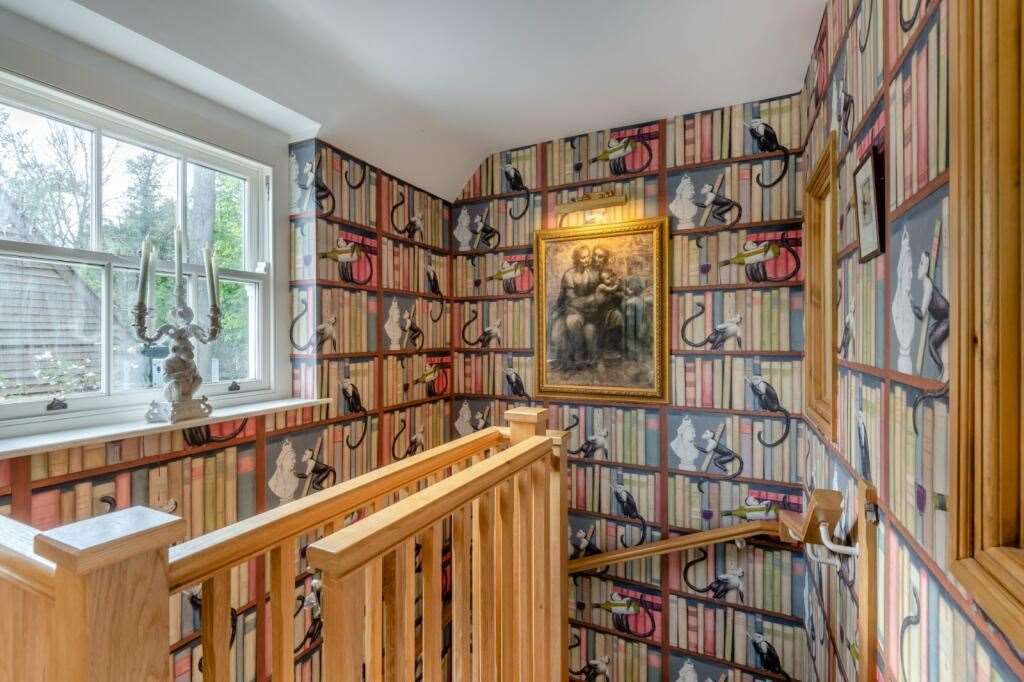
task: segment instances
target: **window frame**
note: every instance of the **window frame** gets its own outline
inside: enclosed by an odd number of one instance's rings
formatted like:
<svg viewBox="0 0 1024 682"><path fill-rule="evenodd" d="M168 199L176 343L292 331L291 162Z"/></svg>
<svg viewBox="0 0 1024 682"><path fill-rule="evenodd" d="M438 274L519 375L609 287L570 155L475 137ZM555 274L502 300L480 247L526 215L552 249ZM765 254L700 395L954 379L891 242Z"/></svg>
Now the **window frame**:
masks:
<svg viewBox="0 0 1024 682"><path fill-rule="evenodd" d="M50 396L0 403L0 438L21 435L58 425L59 429L122 419L159 396L160 388L112 392L112 280L115 267L138 272L138 256L120 256L102 251L102 184L95 181L102 169L103 138L111 138L172 157L177 163L177 197L176 220L183 228L186 252L188 247L188 167L190 163L244 180L242 269L220 267L222 279L255 285L257 293L248 310L256 332L250 340L250 364L254 378L238 382L238 391L229 391L231 380L204 383L201 391L217 404L236 404L269 398L273 392L272 333L274 322L273 242L271 232L271 199L272 169L267 165L160 126L0 69L0 104L84 129L92 133L91 160L92 205L90 250L0 239L0 256L46 260L93 265L103 267L102 390L93 393L67 396L67 409L48 413L45 408ZM183 263L183 274L197 276L186 278L190 302L198 295L198 276L205 275L204 265ZM173 263L169 260L157 261L157 273L173 274ZM197 320L205 320L205 311L197 311Z"/></svg>
<svg viewBox="0 0 1024 682"><path fill-rule="evenodd" d="M1018 0L996 0L984 3L951 0L950 67L950 191L953 268L951 307L950 400L952 517L950 551L951 573L1015 647L1024 648L1024 469L1020 425L1024 417L1024 360L1021 353L1024 289L1021 267L1024 262L1024 187L1019 180L1024 167L1024 38L1024 14Z"/></svg>
<svg viewBox="0 0 1024 682"><path fill-rule="evenodd" d="M821 334L805 335L804 382L806 415L821 433L835 441L837 369L835 343L837 315L834 302L835 274L835 228L837 213L836 135L833 130L829 136L805 188L803 238L804 242L805 280L805 329L821 330Z"/></svg>

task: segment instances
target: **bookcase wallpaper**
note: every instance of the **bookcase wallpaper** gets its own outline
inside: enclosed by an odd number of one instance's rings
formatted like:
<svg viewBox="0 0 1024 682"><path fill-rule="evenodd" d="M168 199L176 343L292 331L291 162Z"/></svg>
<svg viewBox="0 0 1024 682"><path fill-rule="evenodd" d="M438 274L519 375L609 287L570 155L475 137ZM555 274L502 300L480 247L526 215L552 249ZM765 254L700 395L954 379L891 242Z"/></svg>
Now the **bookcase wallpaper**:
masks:
<svg viewBox="0 0 1024 682"><path fill-rule="evenodd" d="M809 428L805 430L806 486L842 489L854 496L858 478L869 480L879 491L881 520L877 527L879 640L878 679L893 680L1015 680L1024 677L1021 659L948 574L949 495L948 298L950 280L948 170L949 0L910 2L894 0L829 0L825 10L802 93L805 168L812 168L831 132L837 134L839 219L835 241L838 251L835 269L840 285L837 339L849 339L838 348L837 443ZM856 657L857 580L849 564L840 572L808 562L807 629L814 665L834 679L853 679L861 662ZM874 147L882 154L883 254L861 263L853 173Z"/></svg>

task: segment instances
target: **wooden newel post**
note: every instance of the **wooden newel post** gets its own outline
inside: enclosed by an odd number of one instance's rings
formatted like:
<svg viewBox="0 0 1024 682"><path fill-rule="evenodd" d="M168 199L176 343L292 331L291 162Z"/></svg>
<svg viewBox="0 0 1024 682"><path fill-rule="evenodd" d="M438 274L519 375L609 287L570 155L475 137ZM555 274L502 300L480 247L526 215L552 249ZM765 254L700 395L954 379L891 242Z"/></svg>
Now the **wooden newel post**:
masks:
<svg viewBox="0 0 1024 682"><path fill-rule="evenodd" d="M185 520L144 507L133 507L44 532L34 538L34 552L56 563L53 619L49 669L53 679L65 682L166 682L170 677L170 661L167 650L169 618L168 547L185 536Z"/></svg>
<svg viewBox="0 0 1024 682"><path fill-rule="evenodd" d="M546 435L547 428L548 412L546 408L538 408L520 407L507 410L504 415L505 419L509 422L510 432L510 443L513 445L535 435Z"/></svg>

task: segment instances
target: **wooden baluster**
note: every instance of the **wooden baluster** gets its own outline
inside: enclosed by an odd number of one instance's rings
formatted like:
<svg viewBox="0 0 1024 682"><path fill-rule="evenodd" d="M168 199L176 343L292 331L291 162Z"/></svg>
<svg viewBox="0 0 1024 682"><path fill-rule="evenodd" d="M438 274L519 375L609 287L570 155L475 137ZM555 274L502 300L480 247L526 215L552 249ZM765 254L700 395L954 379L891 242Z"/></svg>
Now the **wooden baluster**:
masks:
<svg viewBox="0 0 1024 682"><path fill-rule="evenodd" d="M518 676L518 652L516 642L516 635L520 624L516 622L514 607L516 585L515 581L514 534L514 494L511 481L506 481L497 487L496 539L494 563L498 578L497 605L497 618L499 634L497 654L501 680L515 680Z"/></svg>
<svg viewBox="0 0 1024 682"><path fill-rule="evenodd" d="M494 599L495 590L494 541L494 492L490 491L473 501L472 604L473 680L497 680L496 653L497 626Z"/></svg>
<svg viewBox="0 0 1024 682"><path fill-rule="evenodd" d="M228 681L232 664L230 653L231 612L230 598L230 570L225 570L202 582L201 634L203 653L203 678L217 682L221 680Z"/></svg>
<svg viewBox="0 0 1024 682"><path fill-rule="evenodd" d="M421 551L422 581L422 638L423 678L424 682L440 682L442 675L443 617L441 564L443 540L443 524L439 521L424 532Z"/></svg>
<svg viewBox="0 0 1024 682"><path fill-rule="evenodd" d="M568 604L567 600L568 560L567 547L568 519L567 472L563 444L568 436L566 431L548 431L547 435L553 439L553 450L546 463L549 496L548 507L548 557L547 566L549 571L548 586L548 662L550 671L547 680L568 680L566 659L568 647Z"/></svg>
<svg viewBox="0 0 1024 682"><path fill-rule="evenodd" d="M133 507L39 533L34 539L34 552L56 563L53 621L49 668L50 679L65 682L166 682L169 676L167 637L169 614L168 546L183 539L186 531L184 519L143 507Z"/></svg>
<svg viewBox="0 0 1024 682"><path fill-rule="evenodd" d="M272 679L276 682L294 682L294 614L296 591L297 563L295 538L291 538L270 550L270 577L272 648L271 656L272 664Z"/></svg>
<svg viewBox="0 0 1024 682"><path fill-rule="evenodd" d="M406 540L385 558L385 582L384 599L387 630L385 634L385 678L390 682L404 682L415 678L416 641L415 630L415 549L413 540Z"/></svg>
<svg viewBox="0 0 1024 682"><path fill-rule="evenodd" d="M532 641L530 629L532 622L533 592L533 582L531 578L532 558L532 536L533 532L532 505L531 469L519 472L515 478L514 521L514 550L515 557L513 582L516 587L515 610L516 656L519 661L519 678L525 682L538 678L533 671Z"/></svg>
<svg viewBox="0 0 1024 682"><path fill-rule="evenodd" d="M550 519L547 463L542 461L534 463L530 470L532 499L532 529L531 538L532 546L530 580L532 584L531 594L532 600L530 627L533 636L532 647L532 656L534 664L534 679L544 679L549 670L548 651L550 644L550 624L547 611L554 607L549 597L550 589L548 584L550 575L548 564L551 560L548 544Z"/></svg>
<svg viewBox="0 0 1024 682"><path fill-rule="evenodd" d="M383 614L383 557L378 557L365 566L365 608L364 639L365 679L369 682L377 682L383 679L383 660L382 656L384 619Z"/></svg>
<svg viewBox="0 0 1024 682"><path fill-rule="evenodd" d="M365 593L365 570L359 569L342 578L336 578L322 573L324 603L322 611L324 620L323 682L362 682L364 642L363 638Z"/></svg>
<svg viewBox="0 0 1024 682"><path fill-rule="evenodd" d="M454 512L452 519L452 555L451 571L452 593L452 657L453 679L457 682L471 679L472 672L471 655L471 614L470 605L471 585L469 524L471 511L468 506Z"/></svg>

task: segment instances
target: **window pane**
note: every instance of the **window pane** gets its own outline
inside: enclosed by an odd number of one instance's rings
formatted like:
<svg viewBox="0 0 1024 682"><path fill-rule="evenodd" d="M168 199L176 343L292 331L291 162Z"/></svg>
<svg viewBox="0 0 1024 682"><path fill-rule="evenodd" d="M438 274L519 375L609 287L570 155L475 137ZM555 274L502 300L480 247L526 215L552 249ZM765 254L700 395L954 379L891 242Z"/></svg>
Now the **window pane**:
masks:
<svg viewBox="0 0 1024 682"><path fill-rule="evenodd" d="M134 320L133 309L137 301L138 270L114 269L112 278L113 292L112 365L111 377L112 391L117 392L150 388L162 386L160 375L163 360L168 354L166 338L155 344L146 344L139 341L132 326ZM169 313L173 297L173 276L166 274L157 274L148 305L150 311L147 317L147 333L152 334L155 329L169 320Z"/></svg>
<svg viewBox="0 0 1024 682"><path fill-rule="evenodd" d="M102 141L103 151L103 182L102 191L103 251L133 257L140 252L144 236L151 235L159 259L166 261L173 260L173 229L177 222L177 160L170 156L112 138L104 137Z"/></svg>
<svg viewBox="0 0 1024 682"><path fill-rule="evenodd" d="M30 397L58 397L95 392L101 390L102 334L102 268L45 261L0 257L0 401Z"/></svg>
<svg viewBox="0 0 1024 682"><path fill-rule="evenodd" d="M256 333L256 319L250 312L258 299L257 285L230 281L220 278L221 333L212 345L198 344L196 356L200 372L206 382L241 380L255 378L255 365L250 356L255 346L251 341ZM198 305L194 320L205 329L209 322L209 309L206 278L197 278L197 293Z"/></svg>
<svg viewBox="0 0 1024 682"><path fill-rule="evenodd" d="M92 135L90 131L0 104L0 239L77 248L89 248L91 242L92 208L91 174L92 164Z"/></svg>
<svg viewBox="0 0 1024 682"><path fill-rule="evenodd" d="M187 198L189 245L186 261L196 264L203 264L203 248L212 243L220 266L235 269L243 269L244 251L245 244L243 226L245 211L245 181L237 177L209 169L203 166L189 163L187 167L188 176L187 180L188 194Z"/></svg>

